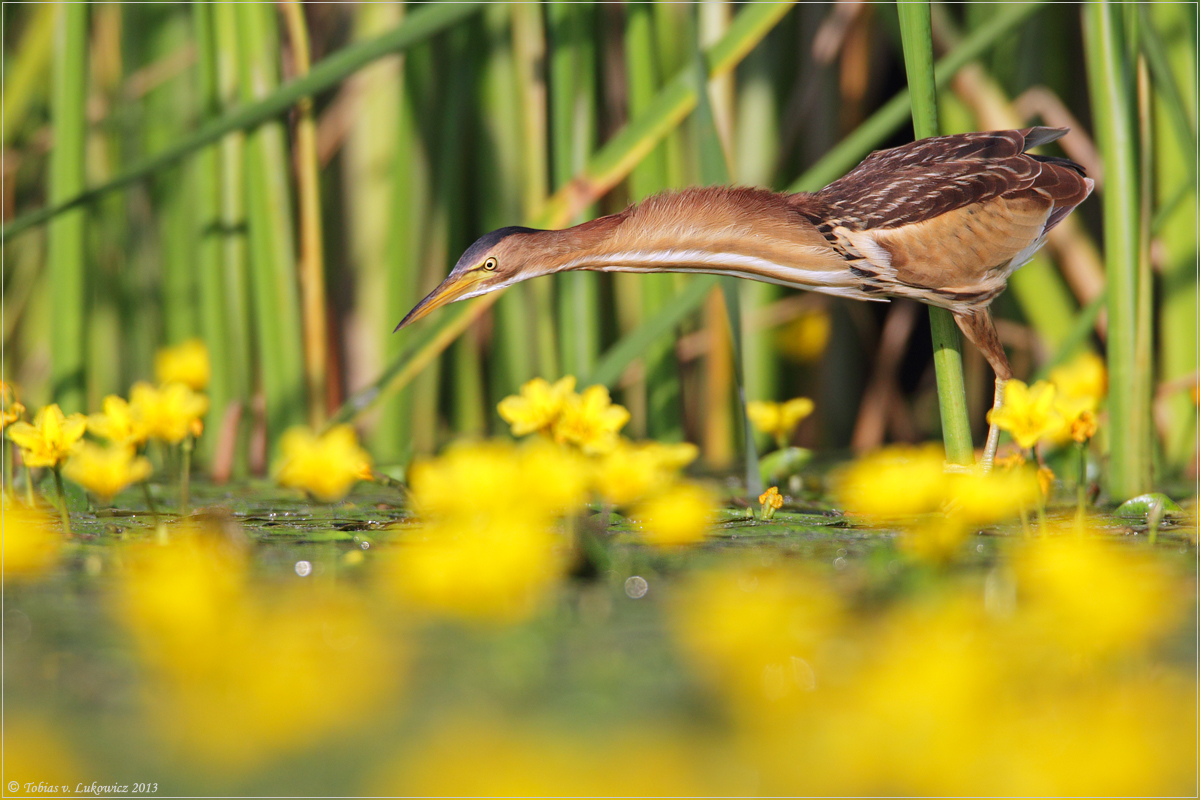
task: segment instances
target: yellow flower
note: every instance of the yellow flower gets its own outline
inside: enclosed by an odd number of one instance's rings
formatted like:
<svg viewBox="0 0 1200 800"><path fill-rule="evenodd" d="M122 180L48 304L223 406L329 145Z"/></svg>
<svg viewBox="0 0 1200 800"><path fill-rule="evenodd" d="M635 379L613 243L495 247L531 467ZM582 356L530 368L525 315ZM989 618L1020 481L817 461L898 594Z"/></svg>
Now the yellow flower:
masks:
<svg viewBox="0 0 1200 800"><path fill-rule="evenodd" d="M1009 432L1021 448L1031 448L1042 438L1055 435L1064 427L1063 415L1054 407L1057 391L1054 384L1039 381L1031 387L1016 379L1011 379L1005 384L1001 408L988 411L988 421Z"/></svg>
<svg viewBox="0 0 1200 800"><path fill-rule="evenodd" d="M551 384L542 378L535 378L522 386L519 395L506 396L498 405L498 411L501 417L511 425L513 436L523 436L535 432L548 433L560 416L567 398L574 394L576 380L574 376L567 376Z"/></svg>
<svg viewBox="0 0 1200 800"><path fill-rule="evenodd" d="M1043 497L1048 498L1055 478L1054 472L1049 467L1043 466L1037 469L1036 476L1037 482L1041 493Z"/></svg>
<svg viewBox="0 0 1200 800"><path fill-rule="evenodd" d="M827 311L820 309L802 313L779 332L776 339L779 350L784 354L799 362L812 362L819 358L825 351L831 332L831 318Z"/></svg>
<svg viewBox="0 0 1200 800"><path fill-rule="evenodd" d="M44 573L56 562L61 543L56 523L47 515L10 500L6 497L2 502L3 528L2 546L4 579L32 578Z"/></svg>
<svg viewBox="0 0 1200 800"><path fill-rule="evenodd" d="M94 434L117 444L139 446L149 437L149 428L129 403L119 396L111 395L104 399L103 413L88 415L88 429Z"/></svg>
<svg viewBox="0 0 1200 800"><path fill-rule="evenodd" d="M781 442L786 442L798 424L811 414L814 409L813 400L803 397L792 399L782 403L767 401L752 401L747 404L747 413L754 427Z"/></svg>
<svg viewBox="0 0 1200 800"><path fill-rule="evenodd" d="M211 376L210 358L206 345L201 339L192 338L176 346L160 348L155 357L155 377L160 384L179 382L184 384L195 391L201 391L207 387Z"/></svg>
<svg viewBox="0 0 1200 800"><path fill-rule="evenodd" d="M29 467L54 467L62 461L84 434L87 422L83 414L73 414L65 416L57 404L50 404L39 411L32 425L22 421L15 422L8 429L9 438L21 448L24 461Z"/></svg>
<svg viewBox="0 0 1200 800"><path fill-rule="evenodd" d="M250 580L246 555L222 529L186 528L176 532L168 546L139 544L123 553L124 575L117 587L114 611L128 629L142 666L147 717L192 760L226 769L251 769L269 757L310 747L332 735L357 728L383 708L401 673L400 655L357 596L334 585L306 583L303 588L277 584L259 591Z"/></svg>
<svg viewBox="0 0 1200 800"><path fill-rule="evenodd" d="M325 502L341 500L357 480L371 480L372 461L368 453L359 446L354 428L349 425L338 425L318 436L309 427L301 426L292 427L284 433L280 441L281 459L276 471L276 479L281 485L305 490Z"/></svg>
<svg viewBox="0 0 1200 800"><path fill-rule="evenodd" d="M564 578L567 564L563 546L545 522L511 517L498 517L481 522L474 520L440 520L424 527L410 539L403 542L392 556L389 572L391 589L408 603L436 614L485 623L510 623L524 620L541 608Z"/></svg>
<svg viewBox="0 0 1200 800"><path fill-rule="evenodd" d="M167 384L157 388L147 383L139 382L131 390L132 413L145 426L149 436L160 439L170 444L177 444L190 434L194 433L196 423L207 413L209 406L208 398L191 390L187 385L177 382Z"/></svg>
<svg viewBox="0 0 1200 800"><path fill-rule="evenodd" d="M584 453L601 454L609 452L617 446L619 430L630 420L629 412L622 406L612 404L607 387L599 385L588 387L580 395L571 395L566 398L559 417L552 428L555 441L577 445Z"/></svg>
<svg viewBox="0 0 1200 800"><path fill-rule="evenodd" d="M1060 401L1073 401L1081 404L1084 409L1094 412L1107 392L1107 373L1104 360L1091 351L1084 351L1067 363L1052 370L1049 375L1049 382L1054 384L1057 388Z"/></svg>
<svg viewBox="0 0 1200 800"><path fill-rule="evenodd" d="M773 486L760 495L758 499L761 505L760 516L761 520L770 520L773 516L776 510L782 507L784 501L782 496L779 492L777 487Z"/></svg>
<svg viewBox="0 0 1200 800"><path fill-rule="evenodd" d="M511 518L544 520L561 513L569 513L586 501L587 474L579 454L542 440L536 440L520 446L505 442L463 443L452 445L438 459L417 459L409 469L408 478L415 509L426 519L476 519Z"/></svg>
<svg viewBox="0 0 1200 800"><path fill-rule="evenodd" d="M12 386L4 381L0 381L0 431L4 430L10 424L19 420L25 412L25 406L16 400L15 392Z"/></svg>
<svg viewBox="0 0 1200 800"><path fill-rule="evenodd" d="M133 447L116 443L105 448L90 442L84 442L68 458L63 469L64 475L84 487L106 502L129 485L145 480L152 473L151 463L145 458L136 456Z"/></svg>
<svg viewBox="0 0 1200 800"><path fill-rule="evenodd" d="M949 488L942 449L934 445L927 445L919 448L900 446L887 448L859 459L841 474L835 481L839 504L851 513L881 520L908 517L937 510L947 495Z"/></svg>
<svg viewBox="0 0 1200 800"><path fill-rule="evenodd" d="M704 487L694 484L680 483L645 501L632 511L632 516L641 523L642 537L648 543L659 546L671 546L687 544L701 541L707 537L717 509L717 500L713 493Z"/></svg>
<svg viewBox="0 0 1200 800"><path fill-rule="evenodd" d="M634 443L622 438L615 448L600 458L595 467L594 480L596 490L604 501L616 506L626 506L640 499L660 487L673 481L678 472L698 456L698 448L691 443L665 444L656 442Z"/></svg>
<svg viewBox="0 0 1200 800"><path fill-rule="evenodd" d="M1096 417L1094 413L1090 411L1083 411L1070 422L1070 434L1072 439L1077 442L1082 444L1094 437L1098 429L1098 425Z"/></svg>

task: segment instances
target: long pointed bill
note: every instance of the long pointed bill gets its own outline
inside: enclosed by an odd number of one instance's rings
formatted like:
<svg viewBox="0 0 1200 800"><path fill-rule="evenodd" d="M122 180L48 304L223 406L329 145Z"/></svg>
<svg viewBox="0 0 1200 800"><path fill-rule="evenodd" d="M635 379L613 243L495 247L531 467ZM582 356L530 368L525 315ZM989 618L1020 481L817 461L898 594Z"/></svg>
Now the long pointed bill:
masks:
<svg viewBox="0 0 1200 800"><path fill-rule="evenodd" d="M422 318L431 312L462 297L475 288L482 276L467 273L458 276L450 275L434 290L414 307L404 318L392 332L395 332Z"/></svg>

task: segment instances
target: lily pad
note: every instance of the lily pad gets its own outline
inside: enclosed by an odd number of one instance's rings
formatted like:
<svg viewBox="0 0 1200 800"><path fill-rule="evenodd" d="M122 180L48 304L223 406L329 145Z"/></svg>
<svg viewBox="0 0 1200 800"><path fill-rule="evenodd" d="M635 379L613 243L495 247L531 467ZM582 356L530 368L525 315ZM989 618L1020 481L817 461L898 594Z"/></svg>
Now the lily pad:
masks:
<svg viewBox="0 0 1200 800"><path fill-rule="evenodd" d="M812 451L805 448L795 447L788 447L769 454L760 459L760 470L764 484L770 484L777 483L799 473L811 460L813 456Z"/></svg>
<svg viewBox="0 0 1200 800"><path fill-rule="evenodd" d="M1128 500L1120 505L1115 513L1118 518L1132 520L1146 520L1154 510L1157 505L1162 507L1162 518L1178 518L1184 515L1183 509L1166 495L1161 493L1149 493Z"/></svg>

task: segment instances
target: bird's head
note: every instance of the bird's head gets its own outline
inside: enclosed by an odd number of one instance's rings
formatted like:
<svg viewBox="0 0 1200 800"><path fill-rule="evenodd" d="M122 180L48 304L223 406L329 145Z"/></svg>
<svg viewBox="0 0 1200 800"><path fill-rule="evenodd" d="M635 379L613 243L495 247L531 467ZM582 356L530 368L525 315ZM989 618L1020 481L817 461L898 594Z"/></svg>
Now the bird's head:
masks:
<svg viewBox="0 0 1200 800"><path fill-rule="evenodd" d="M452 302L488 293L540 274L529 257L533 245L544 231L515 226L498 229L481 237L465 251L444 281L409 312L395 330L400 329L420 319L434 310Z"/></svg>

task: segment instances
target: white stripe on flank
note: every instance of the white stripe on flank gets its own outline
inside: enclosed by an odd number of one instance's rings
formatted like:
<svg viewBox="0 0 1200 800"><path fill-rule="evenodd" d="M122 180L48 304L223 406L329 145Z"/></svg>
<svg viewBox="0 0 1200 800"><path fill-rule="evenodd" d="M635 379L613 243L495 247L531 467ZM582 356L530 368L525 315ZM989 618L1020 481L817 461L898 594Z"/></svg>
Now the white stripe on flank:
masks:
<svg viewBox="0 0 1200 800"><path fill-rule="evenodd" d="M599 258L595 257L581 258L566 264L560 269L567 270L580 268L587 264L596 264L586 268L599 271L672 271L735 275L739 277L836 294L843 294L833 290L841 288L857 288L858 280L847 270L808 270L781 264L753 256L731 253L712 253L701 250L671 250L657 251L633 251L609 254ZM856 290L851 296L862 297Z"/></svg>

